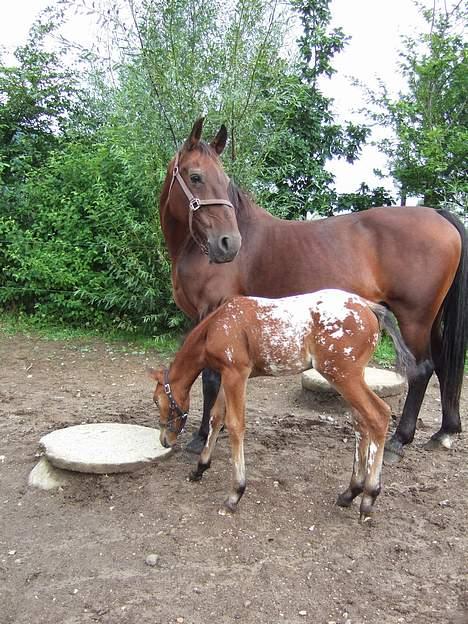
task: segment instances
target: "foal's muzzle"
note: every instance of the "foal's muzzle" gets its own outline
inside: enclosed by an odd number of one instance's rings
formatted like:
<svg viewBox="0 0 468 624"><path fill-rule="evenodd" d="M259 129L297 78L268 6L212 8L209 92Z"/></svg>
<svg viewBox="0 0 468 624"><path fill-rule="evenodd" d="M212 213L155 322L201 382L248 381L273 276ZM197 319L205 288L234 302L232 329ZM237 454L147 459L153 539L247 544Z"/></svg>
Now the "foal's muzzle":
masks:
<svg viewBox="0 0 468 624"><path fill-rule="evenodd" d="M240 234L226 234L214 237L208 237L207 244L209 260L215 263L224 263L231 262L237 255L240 249L242 240Z"/></svg>

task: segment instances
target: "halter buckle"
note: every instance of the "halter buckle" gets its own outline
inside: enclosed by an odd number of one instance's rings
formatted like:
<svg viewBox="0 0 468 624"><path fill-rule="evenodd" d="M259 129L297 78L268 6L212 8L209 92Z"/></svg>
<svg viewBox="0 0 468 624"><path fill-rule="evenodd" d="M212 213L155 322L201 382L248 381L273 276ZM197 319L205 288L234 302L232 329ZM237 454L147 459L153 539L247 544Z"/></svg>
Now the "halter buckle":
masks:
<svg viewBox="0 0 468 624"><path fill-rule="evenodd" d="M197 211L200 208L201 204L199 199L195 197L194 197L190 199L189 204L190 210L193 212Z"/></svg>

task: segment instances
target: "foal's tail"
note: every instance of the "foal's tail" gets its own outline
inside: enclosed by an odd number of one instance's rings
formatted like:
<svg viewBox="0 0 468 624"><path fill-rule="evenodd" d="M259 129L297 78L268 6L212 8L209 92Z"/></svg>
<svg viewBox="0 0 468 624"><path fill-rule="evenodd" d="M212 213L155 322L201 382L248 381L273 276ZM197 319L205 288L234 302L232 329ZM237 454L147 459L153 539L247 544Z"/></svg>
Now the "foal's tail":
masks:
<svg viewBox="0 0 468 624"><path fill-rule="evenodd" d="M452 408L458 407L463 383L464 366L468 344L468 237L466 229L461 221L452 213L446 210L438 210L438 213L456 228L461 238L462 249L460 261L455 277L443 303L437 321L438 327L434 328L440 332L442 346L439 365L442 370L449 371L443 378L443 393Z"/></svg>
<svg viewBox="0 0 468 624"><path fill-rule="evenodd" d="M393 315L385 306L371 302L367 303L378 319L380 328L385 330L392 340L396 353L396 371L402 374L406 374L417 364L414 356L409 349L404 341L395 318Z"/></svg>

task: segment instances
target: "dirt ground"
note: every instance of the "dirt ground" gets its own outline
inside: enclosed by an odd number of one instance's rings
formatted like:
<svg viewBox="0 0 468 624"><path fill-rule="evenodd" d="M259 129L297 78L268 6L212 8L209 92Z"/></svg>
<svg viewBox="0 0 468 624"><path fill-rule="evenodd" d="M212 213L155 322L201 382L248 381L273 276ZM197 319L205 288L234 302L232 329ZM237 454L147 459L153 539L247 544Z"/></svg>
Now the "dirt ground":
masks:
<svg viewBox="0 0 468 624"><path fill-rule="evenodd" d="M349 414L334 401L316 402L302 392L299 378L258 379L250 381L246 449L247 489L237 514L231 517L217 514L231 479L227 436L220 438L211 467L200 484L185 480L196 459L182 448L198 425L201 402L199 381L195 386L188 429L175 453L160 463L130 474L77 477L69 487L50 493L27 487L28 474L38 460L38 439L50 430L80 423L108 421L157 426L151 384L145 375L144 366L162 363L159 357L96 341L81 343L56 342L0 334L1 385L0 390L0 624L77 624L93 622L108 624L232 623L380 623L468 623L467 566L468 561L467 436L462 434L450 452L426 452L421 446L438 427L440 402L435 384L430 387L415 440L400 465L384 468L384 490L379 498L373 527L358 524L358 504L344 510L334 505L337 494L349 483L354 443ZM468 378L463 393L463 415L468 414ZM156 567L144 563L148 554L159 555Z"/></svg>

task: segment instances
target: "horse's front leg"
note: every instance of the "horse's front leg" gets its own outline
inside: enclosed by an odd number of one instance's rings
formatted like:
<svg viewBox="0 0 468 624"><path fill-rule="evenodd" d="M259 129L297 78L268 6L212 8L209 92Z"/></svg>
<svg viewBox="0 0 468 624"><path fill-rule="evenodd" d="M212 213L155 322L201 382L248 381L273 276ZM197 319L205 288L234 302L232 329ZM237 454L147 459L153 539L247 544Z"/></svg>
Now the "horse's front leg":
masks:
<svg viewBox="0 0 468 624"><path fill-rule="evenodd" d="M248 376L236 372L230 373L226 380L223 374L223 385L225 393L226 407L226 425L228 429L231 449L232 461L232 483L230 493L224 503L224 507L220 510L220 514L225 515L226 511L233 513L236 511L238 504L245 490L246 484L244 452L245 418L245 407L246 387Z"/></svg>
<svg viewBox="0 0 468 624"><path fill-rule="evenodd" d="M203 399L203 415L199 430L195 433L190 441L185 447L187 451L197 454L201 453L205 445L209 434L210 424L211 412L218 396L221 380L220 374L216 371L209 369L204 369L202 373Z"/></svg>
<svg viewBox="0 0 468 624"><path fill-rule="evenodd" d="M209 425L209 430L205 445L200 455L197 467L189 476L189 480L194 481L200 481L204 472L210 467L212 454L216 444L217 439L224 423L226 410L223 387L221 387L217 398L212 410Z"/></svg>

